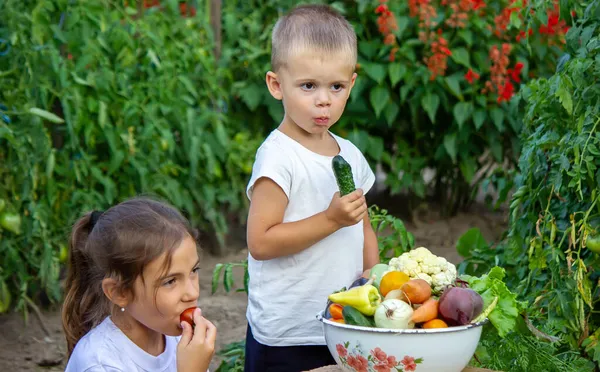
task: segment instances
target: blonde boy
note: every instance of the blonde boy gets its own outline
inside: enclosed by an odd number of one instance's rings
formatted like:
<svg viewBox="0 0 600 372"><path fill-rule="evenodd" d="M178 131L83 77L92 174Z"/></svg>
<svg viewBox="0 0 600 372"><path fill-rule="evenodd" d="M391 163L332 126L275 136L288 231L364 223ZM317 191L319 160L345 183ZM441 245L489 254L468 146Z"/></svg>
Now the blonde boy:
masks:
<svg viewBox="0 0 600 372"><path fill-rule="evenodd" d="M250 275L247 317L249 323L246 342L246 372L304 371L335 363L326 347L321 325L314 316L325 307L328 294L351 283L379 261L377 239L368 219L367 204L364 195L374 184L375 176L361 152L350 142L328 131L340 119L356 77L355 68L357 57L356 36L350 24L330 7L322 5L306 5L297 7L277 22L272 35L272 70L266 74L266 84L272 96L283 103L285 114L278 128L272 131L258 150L247 192L251 202L248 220L249 271ZM331 166L332 158L340 153L351 165L357 190L341 198Z"/></svg>

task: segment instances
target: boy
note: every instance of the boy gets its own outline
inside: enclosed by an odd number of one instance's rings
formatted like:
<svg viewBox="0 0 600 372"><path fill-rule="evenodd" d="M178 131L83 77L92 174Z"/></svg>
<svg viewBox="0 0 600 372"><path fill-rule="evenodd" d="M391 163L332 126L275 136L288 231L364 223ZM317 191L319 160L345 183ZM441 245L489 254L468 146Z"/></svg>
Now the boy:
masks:
<svg viewBox="0 0 600 372"><path fill-rule="evenodd" d="M249 271L250 275L247 316L248 322L245 372L304 371L335 363L325 344L322 326L314 316L325 307L329 293L350 284L379 261L377 239L368 219L367 206L364 195L374 185L375 177L362 153L350 142L331 133L329 129L340 118L356 78L355 68L357 57L356 36L350 24L330 7L322 5L298 6L276 23L272 37L272 70L266 74L266 84L272 96L283 103L285 114L278 128L272 131L258 150L247 192L251 203L248 220ZM340 198L331 163L334 156L340 154L351 166L357 190Z"/></svg>

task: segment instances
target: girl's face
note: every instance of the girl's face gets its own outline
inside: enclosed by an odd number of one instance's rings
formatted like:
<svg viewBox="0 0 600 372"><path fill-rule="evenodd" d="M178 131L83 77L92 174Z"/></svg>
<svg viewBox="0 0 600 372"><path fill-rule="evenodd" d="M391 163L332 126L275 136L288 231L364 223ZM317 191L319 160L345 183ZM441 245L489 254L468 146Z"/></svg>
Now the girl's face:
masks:
<svg viewBox="0 0 600 372"><path fill-rule="evenodd" d="M189 235L181 243L173 252L169 269L165 272L164 267L167 254L166 253L148 264L145 268L142 276L138 277L134 285L135 298L127 307L127 311L135 320L151 330L170 336L177 336L181 334L179 315L187 308L197 306L199 295L199 281L198 277L199 265L199 260L196 243Z"/></svg>

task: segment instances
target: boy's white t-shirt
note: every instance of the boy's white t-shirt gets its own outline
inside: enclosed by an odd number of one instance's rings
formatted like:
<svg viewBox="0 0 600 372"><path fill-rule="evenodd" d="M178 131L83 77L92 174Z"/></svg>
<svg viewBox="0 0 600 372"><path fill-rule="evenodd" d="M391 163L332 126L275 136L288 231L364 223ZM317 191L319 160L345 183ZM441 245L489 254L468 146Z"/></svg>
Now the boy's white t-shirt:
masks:
<svg viewBox="0 0 600 372"><path fill-rule="evenodd" d="M104 321L90 331L78 341L69 359L65 372L160 372L177 372L176 357L176 347L181 337L165 336L165 351L157 357L147 353L130 340L112 321L108 316Z"/></svg>
<svg viewBox="0 0 600 372"><path fill-rule="evenodd" d="M299 253L260 262L248 254L249 286L247 317L254 337L259 343L270 346L325 345L322 324L316 318L316 314L325 309L328 295L350 284L363 274L364 227L361 221L355 225L343 228ZM332 167L332 157L316 154L276 129L270 133L258 150L246 194L251 198L252 189L256 181L262 177L268 177L281 187L289 199L282 222L293 222L310 217L327 209L335 192L339 191ZM340 146L340 154L351 166L356 188L362 188L365 195L375 182L375 176L364 156L356 146L349 141L330 133Z"/></svg>

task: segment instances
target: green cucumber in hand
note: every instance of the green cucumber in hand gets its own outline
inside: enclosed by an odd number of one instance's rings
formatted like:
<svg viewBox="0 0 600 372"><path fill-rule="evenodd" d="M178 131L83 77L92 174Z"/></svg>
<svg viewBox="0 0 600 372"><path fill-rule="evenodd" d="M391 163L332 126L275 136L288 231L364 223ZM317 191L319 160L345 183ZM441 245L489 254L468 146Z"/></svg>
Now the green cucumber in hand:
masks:
<svg viewBox="0 0 600 372"><path fill-rule="evenodd" d="M343 196L355 191L355 186L353 177L352 173L352 169L349 163L340 155L336 155L332 161L332 166L334 173L340 192L340 196Z"/></svg>

